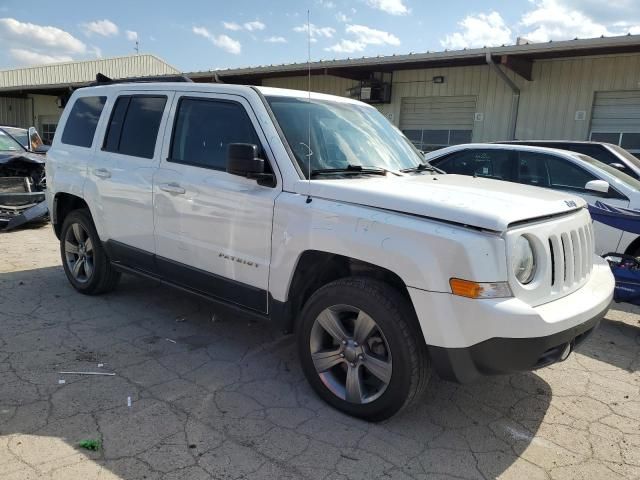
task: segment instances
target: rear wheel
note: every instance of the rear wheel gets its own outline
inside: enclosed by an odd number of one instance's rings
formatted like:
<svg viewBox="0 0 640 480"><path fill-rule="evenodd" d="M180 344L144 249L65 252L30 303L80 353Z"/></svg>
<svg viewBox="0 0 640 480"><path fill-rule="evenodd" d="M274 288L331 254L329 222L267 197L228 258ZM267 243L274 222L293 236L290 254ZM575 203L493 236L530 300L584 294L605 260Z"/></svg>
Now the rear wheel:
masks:
<svg viewBox="0 0 640 480"><path fill-rule="evenodd" d="M75 289L84 294L98 294L107 292L114 289L121 275L111 265L104 250L88 210L83 209L71 212L64 220L60 237L60 247L63 266L68 279Z"/></svg>
<svg viewBox="0 0 640 480"><path fill-rule="evenodd" d="M319 289L309 300L303 309L301 325L298 332L298 347L304 372L312 387L327 403L348 414L374 421L379 421L388 418L420 396L429 379L430 371L426 348L413 311L407 300L391 287L375 280L362 278L348 278L333 282Z"/></svg>

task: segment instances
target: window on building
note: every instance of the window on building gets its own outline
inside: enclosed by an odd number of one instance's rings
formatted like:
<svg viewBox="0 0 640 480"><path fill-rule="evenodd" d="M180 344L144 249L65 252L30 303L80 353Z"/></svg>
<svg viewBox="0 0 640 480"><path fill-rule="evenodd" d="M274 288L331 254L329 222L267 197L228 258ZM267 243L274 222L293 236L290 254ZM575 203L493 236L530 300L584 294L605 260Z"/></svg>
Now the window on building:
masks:
<svg viewBox="0 0 640 480"><path fill-rule="evenodd" d="M166 96L153 96L142 95L138 96L119 96L113 109L102 150L133 156L145 158L153 158L160 124L167 100Z"/></svg>
<svg viewBox="0 0 640 480"><path fill-rule="evenodd" d="M472 139L472 130L438 130L425 129L421 130L402 130L406 137L420 150L427 152L432 151L449 146L467 143L470 143Z"/></svg>
<svg viewBox="0 0 640 480"><path fill-rule="evenodd" d="M498 179L508 181L515 181L515 163L512 159L511 151L498 149L469 149L449 155L440 161L435 160L430 163L448 173L458 174Z"/></svg>
<svg viewBox="0 0 640 480"><path fill-rule="evenodd" d="M43 141L46 145L50 145L53 141L57 126L57 123L42 123L41 136Z"/></svg>
<svg viewBox="0 0 640 480"><path fill-rule="evenodd" d="M180 101L173 134L170 161L204 167L219 170L226 170L226 162L227 150L229 143L246 143L260 145L259 139L249 118L243 107L235 102L185 98Z"/></svg>
<svg viewBox="0 0 640 480"><path fill-rule="evenodd" d="M68 116L62 136L61 142L65 144L89 148L92 144L96 128L106 100L105 96L97 96L93 97L81 97L76 100Z"/></svg>

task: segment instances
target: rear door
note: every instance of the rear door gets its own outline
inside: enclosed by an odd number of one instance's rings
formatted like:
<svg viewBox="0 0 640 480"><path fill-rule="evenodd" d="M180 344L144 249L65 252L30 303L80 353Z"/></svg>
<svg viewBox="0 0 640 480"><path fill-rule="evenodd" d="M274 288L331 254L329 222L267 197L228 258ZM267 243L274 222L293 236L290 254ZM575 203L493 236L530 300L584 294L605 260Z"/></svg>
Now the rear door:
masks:
<svg viewBox="0 0 640 480"><path fill-rule="evenodd" d="M155 235L158 267L162 275L179 284L260 312L267 312L268 286L274 201L282 187L261 186L254 180L226 173L226 154L229 143L249 143L258 145L266 162L273 158L265 138L250 104L239 95L184 93L175 99L170 121L174 131L165 140L161 166L154 178Z"/></svg>
<svg viewBox="0 0 640 480"><path fill-rule="evenodd" d="M149 271L153 270L152 256L154 252L152 178L159 164L164 129L174 93L147 91L121 91L109 99L111 108L109 119L104 126L100 144L89 168L89 180L93 188L100 221L114 257L122 259L132 266Z"/></svg>

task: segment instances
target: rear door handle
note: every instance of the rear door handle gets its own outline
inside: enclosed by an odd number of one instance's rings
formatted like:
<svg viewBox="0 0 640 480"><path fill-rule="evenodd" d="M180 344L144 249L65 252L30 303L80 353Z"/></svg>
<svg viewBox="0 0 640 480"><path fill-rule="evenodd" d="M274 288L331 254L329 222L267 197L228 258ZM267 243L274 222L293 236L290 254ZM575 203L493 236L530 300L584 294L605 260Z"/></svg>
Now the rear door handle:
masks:
<svg viewBox="0 0 640 480"><path fill-rule="evenodd" d="M184 194L187 192L186 191L183 187L176 183L167 183L163 184L160 184L159 187L162 191L173 194Z"/></svg>
<svg viewBox="0 0 640 480"><path fill-rule="evenodd" d="M111 177L111 173L109 170L102 168L98 168L100 169L94 169L93 174L98 177L106 179Z"/></svg>

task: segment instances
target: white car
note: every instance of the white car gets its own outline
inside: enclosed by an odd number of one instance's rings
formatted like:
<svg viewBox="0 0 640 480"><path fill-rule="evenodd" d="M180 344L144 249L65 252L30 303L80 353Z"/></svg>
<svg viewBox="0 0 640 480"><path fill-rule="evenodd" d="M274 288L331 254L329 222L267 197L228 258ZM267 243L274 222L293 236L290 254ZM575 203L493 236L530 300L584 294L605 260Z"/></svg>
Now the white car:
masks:
<svg viewBox="0 0 640 480"><path fill-rule="evenodd" d="M592 205L599 201L617 207L640 210L640 181L612 167L583 154L550 148L515 144L462 144L431 152L425 155L425 159L431 164L444 172L490 178L553 189L577 195ZM640 256L640 237L636 235L594 221L596 254L604 254L614 252L624 253L635 256Z"/></svg>
<svg viewBox="0 0 640 480"><path fill-rule="evenodd" d="M119 83L76 89L64 111L47 162L48 198L66 277L80 293L99 294L115 288L121 271L154 278L272 322L285 332L295 331L302 369L312 387L329 404L349 414L373 420L388 418L424 392L432 369L448 380L469 381L481 375L535 369L563 359L595 328L611 303L614 283L608 264L594 255L591 221L584 201L570 195L485 179L435 174L408 141L375 108L345 98L280 89L220 84L170 83Z"/></svg>

